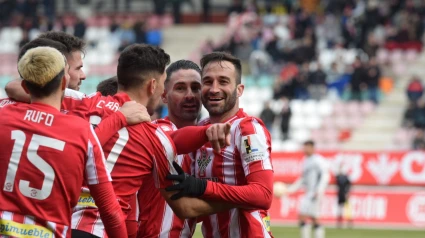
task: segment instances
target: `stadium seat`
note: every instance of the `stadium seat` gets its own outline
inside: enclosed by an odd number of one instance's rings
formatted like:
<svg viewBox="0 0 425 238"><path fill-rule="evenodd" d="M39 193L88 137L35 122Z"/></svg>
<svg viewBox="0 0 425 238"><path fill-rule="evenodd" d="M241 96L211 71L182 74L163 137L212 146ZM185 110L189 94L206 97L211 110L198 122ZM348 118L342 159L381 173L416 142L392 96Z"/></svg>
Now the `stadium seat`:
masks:
<svg viewBox="0 0 425 238"><path fill-rule="evenodd" d="M345 104L346 109L346 113L351 116L354 116L361 113L360 109L360 105L359 102L355 101L352 101Z"/></svg>
<svg viewBox="0 0 425 238"><path fill-rule="evenodd" d="M290 138L300 143L301 143L311 138L311 132L307 129L299 128L301 129L291 129L290 136Z"/></svg>
<svg viewBox="0 0 425 238"><path fill-rule="evenodd" d="M411 62L417 59L418 55L417 51L413 49L410 49L406 51L405 54L405 60L409 62Z"/></svg>
<svg viewBox="0 0 425 238"><path fill-rule="evenodd" d="M387 63L389 58L389 54L388 50L387 50L383 48L377 51L377 59L378 63L382 64L386 64Z"/></svg>
<svg viewBox="0 0 425 238"><path fill-rule="evenodd" d="M283 142L280 148L281 148L282 151L299 151L297 150L301 149L301 144L299 142L292 140L287 140Z"/></svg>
<svg viewBox="0 0 425 238"><path fill-rule="evenodd" d="M321 127L322 123L322 119L320 117L316 116L310 116L306 118L305 124L306 128L311 129L317 129Z"/></svg>
<svg viewBox="0 0 425 238"><path fill-rule="evenodd" d="M302 101L302 111L303 115L310 116L315 116L319 113L317 111L318 107L317 102L314 100L305 100L307 101Z"/></svg>
<svg viewBox="0 0 425 238"><path fill-rule="evenodd" d="M363 115L367 115L372 112L375 108L375 104L374 106L373 102L369 101L363 101L360 105L360 111Z"/></svg>
<svg viewBox="0 0 425 238"><path fill-rule="evenodd" d="M331 102L327 100L322 100L318 103L317 108L318 114L323 117L331 115L333 111L333 106Z"/></svg>
<svg viewBox="0 0 425 238"><path fill-rule="evenodd" d="M297 114L299 115L295 115L291 116L290 121L290 126L291 130L292 128L296 129L301 128L306 128L306 126L305 117L301 115Z"/></svg>
<svg viewBox="0 0 425 238"><path fill-rule="evenodd" d="M89 27L87 27L84 37L86 41L91 42L96 42L100 39L99 36L99 28L91 26Z"/></svg>
<svg viewBox="0 0 425 238"><path fill-rule="evenodd" d="M290 103L290 107L293 115L302 115L303 113L303 101L301 100L291 100Z"/></svg>

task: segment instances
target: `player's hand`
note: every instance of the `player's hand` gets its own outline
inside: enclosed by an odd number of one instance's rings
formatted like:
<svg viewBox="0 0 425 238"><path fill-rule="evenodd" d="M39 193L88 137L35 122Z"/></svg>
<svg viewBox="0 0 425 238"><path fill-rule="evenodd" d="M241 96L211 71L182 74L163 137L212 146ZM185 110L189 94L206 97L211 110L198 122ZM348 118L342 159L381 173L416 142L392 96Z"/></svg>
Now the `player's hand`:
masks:
<svg viewBox="0 0 425 238"><path fill-rule="evenodd" d="M119 110L125 117L128 125L132 125L137 124L143 122L150 122L151 120L149 113L147 111L146 107L134 101L128 101L130 102L125 102L121 108Z"/></svg>
<svg viewBox="0 0 425 238"><path fill-rule="evenodd" d="M171 196L171 200L176 200L184 196L193 197L198 197L204 194L207 185L207 181L202 179L196 178L184 172L184 171L177 163L173 161L173 166L179 174L175 175L170 174L166 176L167 179L172 180L178 181L179 183L165 188L165 190L169 192L172 191L179 191L179 192Z"/></svg>
<svg viewBox="0 0 425 238"><path fill-rule="evenodd" d="M228 123L217 123L212 125L207 129L206 134L211 145L215 152L219 153L221 151L221 147L222 148L230 145L230 137L231 139L230 131L231 125Z"/></svg>

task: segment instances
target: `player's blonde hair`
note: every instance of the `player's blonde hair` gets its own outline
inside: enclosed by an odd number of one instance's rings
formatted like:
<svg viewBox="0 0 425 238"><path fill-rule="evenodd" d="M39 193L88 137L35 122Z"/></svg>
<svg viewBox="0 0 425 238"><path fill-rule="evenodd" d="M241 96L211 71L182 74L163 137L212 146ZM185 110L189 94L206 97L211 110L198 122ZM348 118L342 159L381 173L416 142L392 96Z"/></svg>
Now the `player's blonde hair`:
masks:
<svg viewBox="0 0 425 238"><path fill-rule="evenodd" d="M27 51L18 62L18 71L22 79L31 83L38 86L43 87L52 80L65 69L66 61L65 57L57 50L51 47L43 47L34 48Z"/></svg>

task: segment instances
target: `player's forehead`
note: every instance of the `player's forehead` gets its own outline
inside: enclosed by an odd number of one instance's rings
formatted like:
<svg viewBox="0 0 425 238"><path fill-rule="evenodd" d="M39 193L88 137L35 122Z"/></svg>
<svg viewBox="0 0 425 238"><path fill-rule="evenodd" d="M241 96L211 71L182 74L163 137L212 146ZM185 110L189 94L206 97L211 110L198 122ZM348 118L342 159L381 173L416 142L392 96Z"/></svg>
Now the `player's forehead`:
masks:
<svg viewBox="0 0 425 238"><path fill-rule="evenodd" d="M173 85L182 85L186 84L187 85L196 84L200 84L201 82L201 78L200 74L196 71L192 69L181 69L174 72L170 75L170 84Z"/></svg>
<svg viewBox="0 0 425 238"><path fill-rule="evenodd" d="M203 68L202 75L202 80L209 79L214 79L222 77L225 77L230 79L234 79L235 77L235 68L233 64L231 62L227 61L215 61L209 63Z"/></svg>
<svg viewBox="0 0 425 238"><path fill-rule="evenodd" d="M69 63L71 68L73 68L77 67L82 66L83 62L82 57L83 57L83 53L81 51L77 50L78 51L73 51L65 56L68 62Z"/></svg>

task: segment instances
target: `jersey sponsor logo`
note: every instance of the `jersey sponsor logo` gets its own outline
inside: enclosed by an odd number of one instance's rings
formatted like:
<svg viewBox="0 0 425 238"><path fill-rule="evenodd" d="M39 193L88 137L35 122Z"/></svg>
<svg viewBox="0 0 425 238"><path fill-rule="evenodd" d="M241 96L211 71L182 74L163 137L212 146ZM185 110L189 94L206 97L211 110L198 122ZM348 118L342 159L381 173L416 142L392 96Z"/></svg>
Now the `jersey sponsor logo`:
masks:
<svg viewBox="0 0 425 238"><path fill-rule="evenodd" d="M267 217L263 217L262 220L265 227L268 232L272 231L271 230L270 223L270 216L265 216Z"/></svg>
<svg viewBox="0 0 425 238"><path fill-rule="evenodd" d="M90 194L88 193L81 193L78 202L78 206L92 207L96 208L97 207L94 200Z"/></svg>
<svg viewBox="0 0 425 238"><path fill-rule="evenodd" d="M208 165L211 161L211 157L208 154L208 153L205 148L201 148L203 149L200 149L201 156L200 157L197 161L197 162L199 169L199 177L205 177L206 175L206 169Z"/></svg>
<svg viewBox="0 0 425 238"><path fill-rule="evenodd" d="M380 154L377 159L378 160L372 160L368 161L366 166L370 172L375 178L378 183L378 184L382 184L384 185L389 184L394 175L396 174L399 169L399 162L395 160L390 160L390 159L389 155L385 154Z"/></svg>
<svg viewBox="0 0 425 238"><path fill-rule="evenodd" d="M245 148L245 153L242 155L246 163L250 163L256 161L263 160L265 157L265 153L262 148L265 146L261 146L262 144L260 140L256 134L242 137L243 145Z"/></svg>
<svg viewBox="0 0 425 238"><path fill-rule="evenodd" d="M10 100L2 100L4 101L0 101L0 108L1 108L7 105L14 104L17 102Z"/></svg>
<svg viewBox="0 0 425 238"><path fill-rule="evenodd" d="M48 238L53 237L53 232L48 229L44 227L33 224L23 224L3 219L0 219L0 234L3 235L12 237L25 238Z"/></svg>
<svg viewBox="0 0 425 238"><path fill-rule="evenodd" d="M251 140L250 136L247 136L245 140L244 138L244 142L246 153L249 154L253 152L257 152L258 150L257 148L253 148L251 147L252 143L251 145Z"/></svg>

